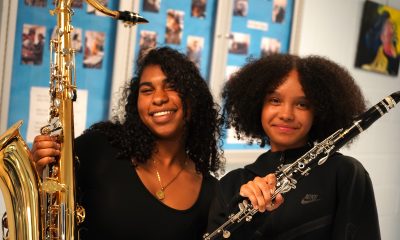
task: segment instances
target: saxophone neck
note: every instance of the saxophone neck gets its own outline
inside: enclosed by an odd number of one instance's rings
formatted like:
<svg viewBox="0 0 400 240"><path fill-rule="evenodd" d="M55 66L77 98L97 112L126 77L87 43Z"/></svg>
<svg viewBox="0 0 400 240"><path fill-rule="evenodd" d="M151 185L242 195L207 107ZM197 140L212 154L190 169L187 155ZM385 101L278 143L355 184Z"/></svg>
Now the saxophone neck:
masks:
<svg viewBox="0 0 400 240"><path fill-rule="evenodd" d="M128 11L122 11L112 10L106 7L100 3L96 0L86 0L86 2L97 10L101 12L118 20L122 20L123 21L129 25L133 25L140 24L148 23L148 20L141 16L137 13Z"/></svg>

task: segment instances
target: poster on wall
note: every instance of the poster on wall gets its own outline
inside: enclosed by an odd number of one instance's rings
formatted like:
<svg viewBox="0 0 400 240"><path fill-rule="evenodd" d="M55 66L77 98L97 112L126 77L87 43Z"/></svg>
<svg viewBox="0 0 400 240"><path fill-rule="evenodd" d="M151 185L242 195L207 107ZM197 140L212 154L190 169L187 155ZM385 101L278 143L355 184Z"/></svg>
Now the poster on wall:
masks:
<svg viewBox="0 0 400 240"><path fill-rule="evenodd" d="M28 143L32 142L35 134L39 134L40 126L44 126L49 116L50 97L45 89L49 89L50 57L50 40L55 38L56 17L50 15L49 11L55 8L53 0L18 0L17 18L14 53L8 119L8 127L19 120L25 121L20 130L22 135ZM75 135L77 136L85 129L96 122L108 119L110 94L113 65L116 25L116 20L104 15L91 7L84 0L74 0L71 5L74 11L71 24L74 28L72 34L72 47L75 51L75 64L79 106L75 103L75 114L74 118L76 127ZM119 0L101 0L102 4L111 9L118 9Z"/></svg>
<svg viewBox="0 0 400 240"><path fill-rule="evenodd" d="M141 0L139 11L144 18L149 19L151 23L138 26L138 39L135 50L136 60L142 56L148 49L158 46L168 46L177 50L187 55L195 64L199 69L203 77L208 81L211 58L215 18L217 4L217 0L189 0L185 1L165 0Z"/></svg>
<svg viewBox="0 0 400 240"><path fill-rule="evenodd" d="M261 0L233 0L232 18L228 44L228 57L225 72L226 77L225 81L229 81L229 77L249 60L253 58L266 57L271 54L278 53L285 53L289 52L292 22L294 10L294 0L273 0L269 1ZM227 129L226 134L226 139L224 143L224 149L229 150L247 150L259 149L259 146L255 143L251 145L247 144L253 139L240 138L242 139L237 139L235 131L231 129Z"/></svg>
<svg viewBox="0 0 400 240"><path fill-rule="evenodd" d="M398 74L400 61L400 45L399 41L400 37L400 10L384 5L370 1L366 1L364 5L363 13L360 32L357 50L355 66L361 69L393 76L397 76Z"/></svg>

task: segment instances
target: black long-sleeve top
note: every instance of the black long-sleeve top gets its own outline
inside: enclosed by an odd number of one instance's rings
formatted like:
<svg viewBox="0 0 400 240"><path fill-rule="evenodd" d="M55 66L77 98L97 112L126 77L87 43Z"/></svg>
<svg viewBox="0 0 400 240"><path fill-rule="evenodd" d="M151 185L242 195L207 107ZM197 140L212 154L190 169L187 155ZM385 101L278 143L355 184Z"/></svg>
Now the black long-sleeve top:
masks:
<svg viewBox="0 0 400 240"><path fill-rule="evenodd" d="M301 240L333 239L342 240L375 240L380 239L380 232L376 206L372 184L369 175L360 162L353 158L335 152L323 165L313 168L308 176L302 178L297 184L297 188L284 194L285 201L279 208L271 212L257 213L252 221L244 223L231 233L230 239L249 239L288 240L292 239ZM258 176L262 177L270 173L274 173L280 164L289 164L301 157L310 147L304 147L281 152L267 152L261 155L254 163L233 171L224 176L217 187L217 193L210 210L209 218L208 233L213 231L226 221L229 214L238 212L237 203L241 198L238 193L241 185Z"/></svg>
<svg viewBox="0 0 400 240"><path fill-rule="evenodd" d="M77 170L78 202L86 209L86 218L83 225L79 227L81 232L81 239L86 240L116 239L121 240L128 239L147 240L170 239L200 239L206 229L208 212L215 189L216 179L209 174L203 175L203 179L200 192L197 200L191 208L184 210L177 210L167 206L155 198L147 189L141 181L129 159L116 159L118 149L112 147L105 136L95 131L78 137L75 142L75 149L80 161L80 165Z"/></svg>

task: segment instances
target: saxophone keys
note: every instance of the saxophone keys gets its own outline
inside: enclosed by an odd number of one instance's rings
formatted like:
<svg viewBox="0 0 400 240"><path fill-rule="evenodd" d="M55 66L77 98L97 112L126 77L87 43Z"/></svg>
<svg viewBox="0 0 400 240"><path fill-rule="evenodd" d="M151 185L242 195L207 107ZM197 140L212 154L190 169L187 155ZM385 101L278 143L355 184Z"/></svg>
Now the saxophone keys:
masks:
<svg viewBox="0 0 400 240"><path fill-rule="evenodd" d="M81 205L77 205L76 210L76 220L78 225L82 223L82 221L83 223L86 215L85 208L84 209Z"/></svg>
<svg viewBox="0 0 400 240"><path fill-rule="evenodd" d="M47 179L43 181L42 186L43 191L47 193L52 194L56 192L63 191L66 189L62 184L58 183L58 181L56 179L52 178L45 178Z"/></svg>

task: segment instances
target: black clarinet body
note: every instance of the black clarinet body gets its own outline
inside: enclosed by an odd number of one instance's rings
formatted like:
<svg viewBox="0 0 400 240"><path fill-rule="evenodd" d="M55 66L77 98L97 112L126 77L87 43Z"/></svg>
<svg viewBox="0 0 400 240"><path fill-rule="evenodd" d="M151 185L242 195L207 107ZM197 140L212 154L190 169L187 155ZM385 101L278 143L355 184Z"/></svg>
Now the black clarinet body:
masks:
<svg viewBox="0 0 400 240"><path fill-rule="evenodd" d="M277 183L275 192L271 197L273 200L279 194L284 194L295 188L299 180L303 177L307 176L313 168L324 163L328 158L332 154L338 150L356 136L368 128L397 104L400 100L400 91L397 91L388 96L356 118L350 126L340 129L322 141L313 145L315 146L291 164L283 166L284 165L279 166L275 174L277 179ZM230 215L225 223L212 232L210 233L206 233L203 237L204 240L211 240L219 238L228 238L231 236L231 232L240 227L241 224L251 221L254 214L258 212L246 199L245 201L239 203L239 211Z"/></svg>

